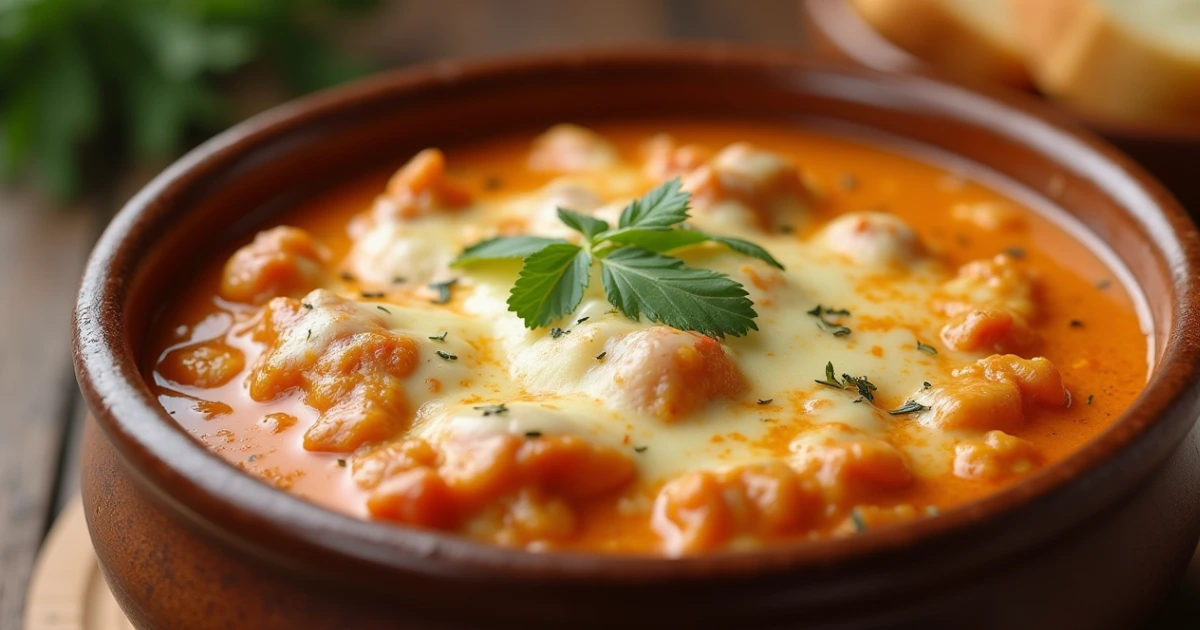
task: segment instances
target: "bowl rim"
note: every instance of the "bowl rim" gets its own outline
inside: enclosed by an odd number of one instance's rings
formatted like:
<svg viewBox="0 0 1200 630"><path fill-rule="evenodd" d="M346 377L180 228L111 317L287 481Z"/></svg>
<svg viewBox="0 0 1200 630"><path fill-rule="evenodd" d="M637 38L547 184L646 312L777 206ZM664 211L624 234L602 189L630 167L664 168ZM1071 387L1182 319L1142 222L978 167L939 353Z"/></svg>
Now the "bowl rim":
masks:
<svg viewBox="0 0 1200 630"><path fill-rule="evenodd" d="M799 0L800 10L810 32L814 32L847 59L863 66L883 71L916 73L961 83L977 88L984 82L977 77L965 77L952 74L920 58L894 43L876 30L853 8L851 0ZM1200 124L1165 123L1123 120L1084 111L1063 103L1054 105L1067 115L1095 132L1114 139L1188 146L1200 145ZM1000 86L1035 97L1050 98L1031 85L1023 90L1013 86Z"/></svg>
<svg viewBox="0 0 1200 630"><path fill-rule="evenodd" d="M443 61L392 71L289 102L233 126L181 157L135 195L114 218L95 246L83 276L72 327L76 376L95 420L139 485L161 504L228 544L292 568L321 560L380 571L479 578L500 575L509 580L638 582L669 581L718 575L722 578L829 566L959 534L1041 499L1108 461L1164 418L1194 411L1200 365L1200 235L1180 205L1159 184L1120 153L1078 125L1027 98L1000 90L977 91L928 77L892 74L778 49L722 44L673 44L510 56L491 60ZM1139 214L1122 202L1124 212L1158 242L1170 267L1176 301L1171 329L1146 386L1133 405L1106 430L1070 456L1005 489L939 515L846 538L785 543L754 551L723 552L678 558L567 552L535 553L479 542L451 534L369 521L332 511L273 487L227 462L181 429L152 396L126 338L125 302L138 267L132 241L154 231L140 223L154 208L176 201L189 173L235 161L240 153L302 130L307 125L352 104L456 84L555 70L627 69L649 63L693 69L710 66L747 72L825 72L953 96L955 107L998 106L1021 123L1022 143L1035 145L1033 133L1050 133L1102 164L1117 181L1104 184L1154 211Z"/></svg>

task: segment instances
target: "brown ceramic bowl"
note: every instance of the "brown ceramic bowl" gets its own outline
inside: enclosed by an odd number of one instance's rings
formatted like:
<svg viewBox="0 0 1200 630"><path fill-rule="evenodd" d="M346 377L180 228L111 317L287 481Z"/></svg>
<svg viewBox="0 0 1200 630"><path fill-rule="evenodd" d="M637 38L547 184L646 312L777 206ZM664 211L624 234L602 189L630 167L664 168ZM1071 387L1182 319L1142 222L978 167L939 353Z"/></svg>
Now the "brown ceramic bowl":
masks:
<svg viewBox="0 0 1200 630"><path fill-rule="evenodd" d="M1200 358L1200 249L1195 229L1175 201L1131 162L1074 125L1027 100L1004 94L989 97L925 78L898 76L766 52L704 46L540 57L474 64L445 63L391 74L278 108L224 133L174 164L132 200L103 235L86 270L74 323L77 375L95 419L86 434L83 489L91 534L106 578L138 628L436 628L493 625L607 627L668 624L672 627L867 627L884 625L1101 627L1126 624L1149 611L1184 568L1200 529L1200 441L1192 430L1198 411L1197 363ZM526 553L433 532L356 520L286 494L224 462L173 422L143 383L138 362L154 316L201 261L296 200L365 168L420 149L560 121L656 116L732 117L788 125L831 122L884 132L976 162L1069 211L1120 258L1149 300L1155 370L1143 394L1110 430L1065 460L998 494L931 519L844 539L783 545L759 552L724 553L679 559Z"/></svg>
<svg viewBox="0 0 1200 630"><path fill-rule="evenodd" d="M1200 217L1200 178L1195 177L1195 164L1200 163L1200 123L1190 126L1133 123L1099 118L1079 112L1063 109L1071 116L1111 142L1166 184L1194 217ZM892 43L863 19L847 0L799 0L802 21L809 42L815 50L826 56L849 61L880 71L914 73L937 77L944 73ZM971 77L954 77L958 80L974 84L979 79Z"/></svg>

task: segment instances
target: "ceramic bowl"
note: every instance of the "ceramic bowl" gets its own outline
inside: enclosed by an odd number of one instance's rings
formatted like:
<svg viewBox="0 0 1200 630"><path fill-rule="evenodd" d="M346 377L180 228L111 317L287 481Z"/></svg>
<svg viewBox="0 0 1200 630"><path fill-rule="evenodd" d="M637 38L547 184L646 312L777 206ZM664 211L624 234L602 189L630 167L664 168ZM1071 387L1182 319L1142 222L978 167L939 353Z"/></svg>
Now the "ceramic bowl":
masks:
<svg viewBox="0 0 1200 630"><path fill-rule="evenodd" d="M1129 160L1073 123L1026 99L1004 93L985 95L928 78L892 75L772 52L700 46L538 56L493 62L445 63L389 74L277 108L225 132L175 163L130 201L103 235L87 267L74 320L76 372L94 419L86 431L82 489L92 538L106 578L137 628L474 628L492 625L531 627L800 627L949 626L1104 627L1129 623L1149 611L1182 571L1200 532L1200 443L1197 437L1200 294L1197 232L1174 199ZM723 117L788 125L847 125L895 136L976 163L1071 213L1121 260L1148 299L1154 370L1143 394L1110 429L1066 459L997 494L930 519L847 538L677 559L523 552L429 531L369 522L332 512L271 487L218 458L174 423L142 381L144 345L156 315L204 260L312 192L431 144L447 145L504 131L541 129L554 122L653 117Z"/></svg>

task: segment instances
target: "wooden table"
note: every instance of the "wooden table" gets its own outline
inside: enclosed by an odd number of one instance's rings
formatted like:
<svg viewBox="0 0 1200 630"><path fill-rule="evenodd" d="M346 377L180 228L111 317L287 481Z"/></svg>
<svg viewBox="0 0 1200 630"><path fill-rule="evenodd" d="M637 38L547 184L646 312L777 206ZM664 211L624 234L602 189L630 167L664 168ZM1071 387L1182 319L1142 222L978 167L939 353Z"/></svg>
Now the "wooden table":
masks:
<svg viewBox="0 0 1200 630"><path fill-rule="evenodd" d="M158 167L141 167L115 178L116 184L66 208L57 207L29 190L0 191L0 295L9 296L0 312L0 398L5 404L0 419L0 630L20 628L28 578L40 544L57 513L77 492L79 436L86 410L76 388L70 362L69 320L81 271L89 248L114 212ZM343 36L347 47L391 66L450 56L473 56L570 46L609 45L671 39L718 39L797 47L803 44L794 0L753 0L741 2L714 0L607 0L603 2L567 2L559 0L449 0L445 2L387 2L375 16L351 27ZM1159 627L1200 627L1200 582L1181 586L1155 624ZM254 110L263 99L260 92L240 95Z"/></svg>

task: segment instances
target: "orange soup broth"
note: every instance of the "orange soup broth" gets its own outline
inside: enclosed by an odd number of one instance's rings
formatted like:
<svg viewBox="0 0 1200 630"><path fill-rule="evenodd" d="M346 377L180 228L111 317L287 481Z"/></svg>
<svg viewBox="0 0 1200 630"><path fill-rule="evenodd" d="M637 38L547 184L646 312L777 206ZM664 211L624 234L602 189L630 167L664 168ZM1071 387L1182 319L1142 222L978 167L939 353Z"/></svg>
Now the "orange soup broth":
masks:
<svg viewBox="0 0 1200 630"><path fill-rule="evenodd" d="M916 154L903 145L809 129L727 122L699 122L598 124L591 127L615 144L625 159L640 162L639 147L653 133L668 132L682 144L695 143L716 150L732 142L745 141L793 160L820 196L815 227L842 213L874 209L893 213L910 224L934 253L950 268L1008 251L1035 273L1040 340L1021 355L1048 357L1058 368L1074 403L1066 410L1038 410L1013 434L1036 445L1048 465L1062 459L1105 430L1135 399L1147 379L1147 333L1141 324L1135 299L1104 261L1064 229L1064 222L1026 210L1027 230L989 231L969 222L949 220L951 207L960 203L1018 201L994 187L987 173L936 155ZM152 335L144 374L169 412L192 434L233 464L325 507L366 518L365 491L352 482L342 455L304 451L299 431L273 432L264 415L285 410L305 424L316 418L296 396L263 404L250 399L240 377L216 389L186 391L156 376L154 368L161 356L177 346L222 335L227 328L253 325L255 308L227 303L217 297L223 257L210 261L196 280L166 309ZM486 140L467 147L444 147L452 177L480 201L540 187L554 177L524 168L530 135L515 135ZM368 210L393 171L407 156L398 156L398 163L317 195L275 220L308 230L340 260L352 244L346 230L353 217ZM583 505L577 536L561 547L591 550L653 552L655 540L644 517L624 518L615 500ZM942 511L995 492L1023 477L1017 476L996 481L966 480L948 474L937 478L916 478L910 486L865 499L877 506L909 504ZM801 418L773 429L770 438L784 455L787 443L806 426ZM233 412L208 417L195 409L198 399L225 403ZM659 488L642 484L625 494L650 502ZM839 520L830 518L826 524L803 534L812 537L826 536ZM262 350L243 342L247 371ZM909 434L895 432L888 438L899 445Z"/></svg>

